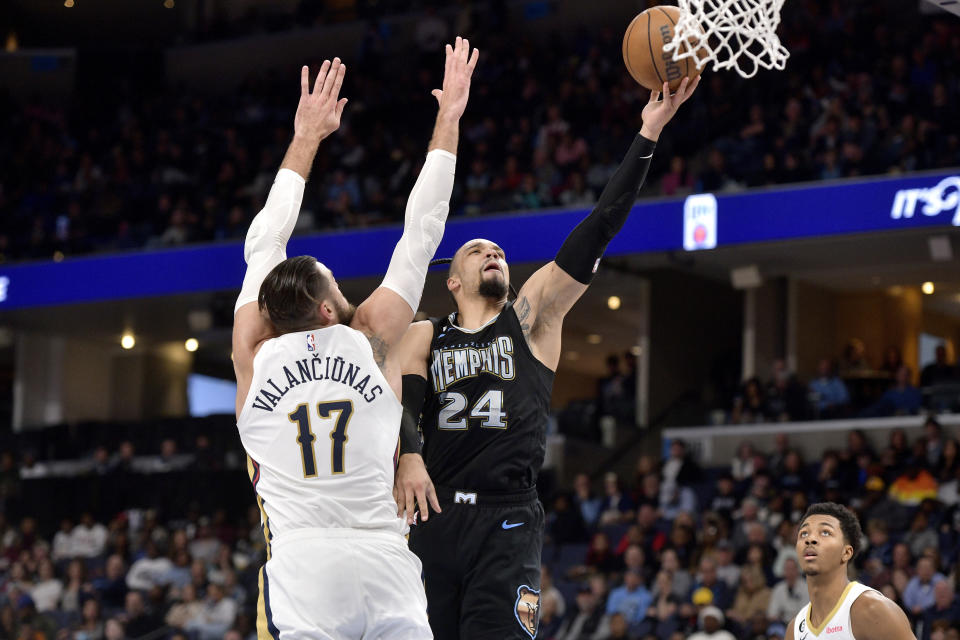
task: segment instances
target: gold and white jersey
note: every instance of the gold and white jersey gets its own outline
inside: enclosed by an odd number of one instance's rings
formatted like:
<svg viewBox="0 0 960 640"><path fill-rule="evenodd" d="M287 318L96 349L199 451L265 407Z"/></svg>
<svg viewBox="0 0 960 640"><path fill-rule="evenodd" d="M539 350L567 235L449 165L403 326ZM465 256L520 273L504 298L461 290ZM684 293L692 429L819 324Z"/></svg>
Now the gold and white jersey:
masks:
<svg viewBox="0 0 960 640"><path fill-rule="evenodd" d="M819 626L813 627L810 621L810 603L804 606L794 619L794 640L855 640L851 626L850 610L853 604L859 596L868 591L875 590L857 582L850 582L842 593L833 610Z"/></svg>
<svg viewBox="0 0 960 640"><path fill-rule="evenodd" d="M264 342L254 359L252 383L237 423L240 436L248 457L248 468L261 508L267 540L303 528L343 528L384 530L404 533L404 520L396 516L396 505L392 497L394 457L398 441L402 406L374 359L368 339L360 332L342 324L314 330L287 334Z"/></svg>

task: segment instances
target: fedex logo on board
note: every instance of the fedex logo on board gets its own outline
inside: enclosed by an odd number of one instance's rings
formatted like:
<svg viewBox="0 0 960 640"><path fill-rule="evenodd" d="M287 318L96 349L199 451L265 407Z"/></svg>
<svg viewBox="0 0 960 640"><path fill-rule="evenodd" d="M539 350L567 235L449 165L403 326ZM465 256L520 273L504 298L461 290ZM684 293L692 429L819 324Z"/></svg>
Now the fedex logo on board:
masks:
<svg viewBox="0 0 960 640"><path fill-rule="evenodd" d="M952 176L942 179L935 187L899 190L896 194L891 211L891 218L896 219L912 218L916 212L918 205L923 205L920 211L923 215L930 217L936 216L944 212L953 212L952 226L960 226L960 176Z"/></svg>

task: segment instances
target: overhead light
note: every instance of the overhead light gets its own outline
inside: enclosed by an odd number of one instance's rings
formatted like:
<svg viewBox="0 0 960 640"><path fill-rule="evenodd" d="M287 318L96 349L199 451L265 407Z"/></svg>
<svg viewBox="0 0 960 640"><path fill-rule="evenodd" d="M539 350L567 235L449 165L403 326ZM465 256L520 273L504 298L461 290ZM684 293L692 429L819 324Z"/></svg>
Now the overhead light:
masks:
<svg viewBox="0 0 960 640"><path fill-rule="evenodd" d="M586 341L590 344L596 345L602 343L602 336L598 334L590 334L586 336Z"/></svg>
<svg viewBox="0 0 960 640"><path fill-rule="evenodd" d="M921 289L924 294L929 295L933 294L935 289L933 282L927 281L922 284Z"/></svg>
<svg viewBox="0 0 960 640"><path fill-rule="evenodd" d="M199 345L198 341L194 338L190 338L185 341L184 345L185 349L189 352L193 352L197 351Z"/></svg>
<svg viewBox="0 0 960 640"><path fill-rule="evenodd" d="M62 262L64 258L64 254L60 251L58 250L53 253L53 261L56 262Z"/></svg>
<svg viewBox="0 0 960 640"><path fill-rule="evenodd" d="M608 308L612 310L616 310L620 308L621 304L621 300L619 296L613 296L608 297L607 304Z"/></svg>
<svg viewBox="0 0 960 640"><path fill-rule="evenodd" d="M73 8L75 3L74 0L65 0L64 5L67 8Z"/></svg>
<svg viewBox="0 0 960 640"><path fill-rule="evenodd" d="M128 350L132 349L135 345L135 339L132 333L124 333L121 339L121 348Z"/></svg>
<svg viewBox="0 0 960 640"><path fill-rule="evenodd" d="M175 0L164 0L163 5L165 8L170 9L174 8L175 4Z"/></svg>
<svg viewBox="0 0 960 640"><path fill-rule="evenodd" d="M635 345L631 347L630 351L632 355L639 357L642 353L642 349L639 345Z"/></svg>

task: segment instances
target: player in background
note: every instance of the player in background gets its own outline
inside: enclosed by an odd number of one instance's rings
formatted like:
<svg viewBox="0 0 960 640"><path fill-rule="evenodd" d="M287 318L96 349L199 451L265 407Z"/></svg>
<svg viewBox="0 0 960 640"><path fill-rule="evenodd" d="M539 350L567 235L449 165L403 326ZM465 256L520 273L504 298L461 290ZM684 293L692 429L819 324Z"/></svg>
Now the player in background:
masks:
<svg viewBox="0 0 960 640"><path fill-rule="evenodd" d="M806 577L810 601L797 615L787 630L783 640L915 640L909 621L899 606L875 590L848 578L848 568L860 549L863 534L856 515L842 505L827 502L814 504L809 507L801 520L796 547L802 570Z"/></svg>
<svg viewBox="0 0 960 640"><path fill-rule="evenodd" d="M411 529L410 548L422 559L431 626L437 638L474 640L535 637L539 618L540 561L543 533L543 511L536 494L536 480L544 458L547 422L554 372L559 363L563 317L588 287L607 245L625 222L645 178L660 132L695 90L699 80L685 79L675 94L653 92L642 113L642 127L592 212L570 233L554 260L534 273L522 286L515 302L508 302L509 270L503 251L491 241L479 239L468 242L455 253L446 284L456 302L457 312L444 319L414 323L400 347L404 364L404 424L401 430L401 454L394 493L399 508L411 523L417 504L421 522ZM429 518L428 501L443 514ZM421 453L418 417L423 440Z"/></svg>
<svg viewBox="0 0 960 640"><path fill-rule="evenodd" d="M455 47L447 46L443 89L432 92L440 104L425 163L407 202L404 229L381 285L356 310L346 301L329 269L309 255L286 259L286 245L297 219L305 183L320 142L338 128L346 100L338 97L346 69L339 59L324 62L311 92L307 67L301 71L301 95L294 122L294 135L264 207L251 224L244 247L247 270L235 311L233 354L237 382L237 423L261 512L268 559L259 576L258 638L431 639L419 561L406 547L404 522L398 517L391 493L401 410L400 364L392 348L403 336L419 304L428 264L442 237L453 184L460 119L467 104L471 75L479 54L458 37ZM356 259L365 259L359 246Z"/></svg>

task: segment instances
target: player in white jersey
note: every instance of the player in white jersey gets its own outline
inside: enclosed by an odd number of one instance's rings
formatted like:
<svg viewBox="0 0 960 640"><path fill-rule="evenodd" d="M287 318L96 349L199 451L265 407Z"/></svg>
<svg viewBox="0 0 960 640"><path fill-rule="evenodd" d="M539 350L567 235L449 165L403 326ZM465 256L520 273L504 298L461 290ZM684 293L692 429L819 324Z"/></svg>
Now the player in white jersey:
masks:
<svg viewBox="0 0 960 640"><path fill-rule="evenodd" d="M263 210L253 220L243 249L248 268L235 311L233 357L237 381L237 422L261 512L268 559L260 574L257 631L260 639L431 639L419 560L406 548L404 521L397 516L392 490L401 412L400 367L390 348L402 338L419 304L427 268L442 237L453 184L460 118L468 101L470 80L479 53L458 37L455 47L447 46L443 89L432 92L440 105L426 160L406 206L404 231L393 254L383 283L355 310L342 295L331 271L311 256L286 258L286 244L297 219L305 182L320 142L337 129L346 100L338 98L346 67L338 60L324 62L312 91L306 66L301 70L301 96L294 122L294 135Z"/></svg>
<svg viewBox="0 0 960 640"><path fill-rule="evenodd" d="M907 617L898 605L875 590L848 579L848 567L860 548L862 533L857 516L844 506L834 503L817 503L809 507L801 520L796 548L807 583L810 601L797 615L787 630L784 640L915 640Z"/></svg>

